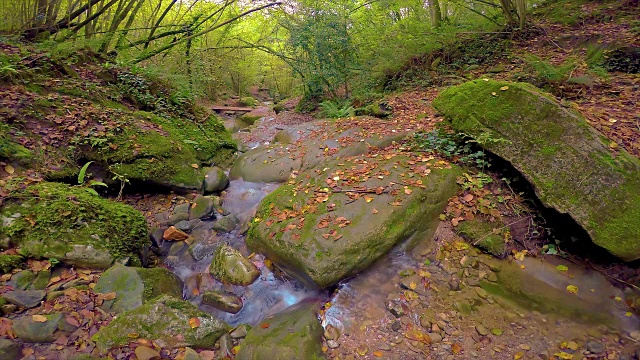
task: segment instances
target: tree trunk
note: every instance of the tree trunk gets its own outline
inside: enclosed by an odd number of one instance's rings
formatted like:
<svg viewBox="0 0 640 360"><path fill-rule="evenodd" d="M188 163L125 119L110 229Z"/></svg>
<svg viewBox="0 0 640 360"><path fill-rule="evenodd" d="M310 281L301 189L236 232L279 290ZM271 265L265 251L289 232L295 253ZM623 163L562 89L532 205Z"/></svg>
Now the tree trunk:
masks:
<svg viewBox="0 0 640 360"><path fill-rule="evenodd" d="M432 27L435 28L439 28L441 24L442 20L442 15L440 7L439 0L429 0L430 9L431 15L431 19Z"/></svg>

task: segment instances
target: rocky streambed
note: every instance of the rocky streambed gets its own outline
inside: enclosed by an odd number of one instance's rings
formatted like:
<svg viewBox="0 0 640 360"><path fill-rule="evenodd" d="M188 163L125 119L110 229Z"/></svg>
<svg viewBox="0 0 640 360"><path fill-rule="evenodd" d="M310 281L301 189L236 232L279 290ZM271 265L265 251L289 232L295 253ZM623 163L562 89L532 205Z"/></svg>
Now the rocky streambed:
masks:
<svg viewBox="0 0 640 360"><path fill-rule="evenodd" d="M216 358L262 359L638 359L636 342L640 341L640 323L635 313L637 286L613 286L606 275L585 263L573 262L554 255L531 257L526 249L504 256L509 238L497 224L482 232L461 231L457 222L478 223L479 218L490 224L508 215L503 207L485 205L487 212L473 213L472 201L487 190L461 191L459 185L468 170L435 155L410 148L406 134L432 129L439 117L406 122L368 118L303 122L297 117L290 124L269 114L234 137L257 147L245 151L229 169L211 168L202 187L206 194L162 196L154 207L143 209L152 225L151 246L144 248L139 260L130 248L107 248L107 256L126 249L129 256L104 272L60 267L52 272L25 270L4 277L12 289L4 293L2 308L12 321L11 332L0 326L3 336L20 339L0 342L0 353L8 359L29 358L98 358L107 354L113 358L211 359ZM27 212L17 208L3 218L4 226L29 222ZM78 257L85 262L101 239L94 239ZM101 229L100 237L109 238L114 229ZM84 204L80 194L71 203ZM47 189L39 189L41 197L50 194Z"/></svg>

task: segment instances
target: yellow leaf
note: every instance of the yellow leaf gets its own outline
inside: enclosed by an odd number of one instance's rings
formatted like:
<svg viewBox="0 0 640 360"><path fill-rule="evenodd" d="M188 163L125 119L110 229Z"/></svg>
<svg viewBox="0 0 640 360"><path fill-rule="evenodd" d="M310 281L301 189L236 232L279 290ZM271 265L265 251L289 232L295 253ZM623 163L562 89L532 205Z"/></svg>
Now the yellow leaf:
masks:
<svg viewBox="0 0 640 360"><path fill-rule="evenodd" d="M519 360L523 358L524 354L522 351L519 352L514 355L514 360Z"/></svg>
<svg viewBox="0 0 640 360"><path fill-rule="evenodd" d="M612 149L616 149L618 146L619 145L615 142L611 142L609 145L610 148Z"/></svg>
<svg viewBox="0 0 640 360"><path fill-rule="evenodd" d="M523 261L525 256L528 252L528 250L521 250L523 251L519 251L515 253L514 254L514 258L519 261Z"/></svg>
<svg viewBox="0 0 640 360"><path fill-rule="evenodd" d="M501 91L505 91L510 88L508 86L504 86L500 88Z"/></svg>
<svg viewBox="0 0 640 360"><path fill-rule="evenodd" d="M367 203L371 203L369 202L373 201L374 198L373 197L365 196L364 198Z"/></svg>
<svg viewBox="0 0 640 360"><path fill-rule="evenodd" d="M376 214L380 212L378 210L374 208L372 211L373 214Z"/></svg>
<svg viewBox="0 0 640 360"><path fill-rule="evenodd" d="M618 296L617 296L613 299L616 301L622 301L622 298Z"/></svg>
<svg viewBox="0 0 640 360"><path fill-rule="evenodd" d="M554 353L554 357L555 356L561 359L565 360L569 360L573 359L573 355L565 352L556 352L558 353Z"/></svg>
<svg viewBox="0 0 640 360"><path fill-rule="evenodd" d="M195 169L198 169L199 167L199 165L197 164L191 164L191 167Z"/></svg>
<svg viewBox="0 0 640 360"><path fill-rule="evenodd" d="M375 351L374 350L373 355L377 357L382 357L383 355L384 354L380 351Z"/></svg>
<svg viewBox="0 0 640 360"><path fill-rule="evenodd" d="M495 92L490 93L494 96L497 96L497 93Z"/></svg>
<svg viewBox="0 0 640 360"><path fill-rule="evenodd" d="M567 291L568 292L572 294L577 294L578 292L578 287L574 285L568 285L566 289Z"/></svg>
<svg viewBox="0 0 640 360"><path fill-rule="evenodd" d="M9 174L13 174L15 171L15 169L10 165L6 165L4 169L5 169L5 171Z"/></svg>
<svg viewBox="0 0 640 360"><path fill-rule="evenodd" d="M633 314L632 312L626 312L625 315L626 317L630 317L634 315Z"/></svg>
<svg viewBox="0 0 640 360"><path fill-rule="evenodd" d="M417 288L417 284L415 282L411 282L409 285L409 287L411 290L415 290Z"/></svg>
<svg viewBox="0 0 640 360"><path fill-rule="evenodd" d="M42 315L32 315L32 319L33 321L43 323L48 321L48 318Z"/></svg>

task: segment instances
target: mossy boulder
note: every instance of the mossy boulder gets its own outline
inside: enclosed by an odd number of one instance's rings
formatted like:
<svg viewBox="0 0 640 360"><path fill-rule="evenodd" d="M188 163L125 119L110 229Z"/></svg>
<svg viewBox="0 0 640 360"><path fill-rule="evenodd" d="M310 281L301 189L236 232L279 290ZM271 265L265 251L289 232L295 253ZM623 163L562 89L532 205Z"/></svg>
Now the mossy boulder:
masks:
<svg viewBox="0 0 640 360"><path fill-rule="evenodd" d="M83 265L92 265L91 254L102 257L98 267L109 266L114 259L129 257L138 258L138 253L149 242L146 220L140 212L127 205L102 198L90 193L87 189L56 183L41 183L12 194L12 200L0 210L0 218L7 220L0 229L0 235L11 237L11 242L16 245L22 255L37 258L54 258L76 266L78 258L77 247L85 248ZM105 252L109 257L108 265L104 260Z"/></svg>
<svg viewBox="0 0 640 360"><path fill-rule="evenodd" d="M183 282L174 274L165 268L147 268L127 267L120 265L115 265L103 273L98 281L94 290L99 293L116 293L116 298L112 300L105 300L102 306L106 311L121 312L132 310L142 305L142 304L155 297L163 294L167 294L178 298L182 297Z"/></svg>
<svg viewBox="0 0 640 360"><path fill-rule="evenodd" d="M219 192L225 189L229 184L229 178L221 168L217 167L213 167L206 172L204 183L204 189L205 193L210 193Z"/></svg>
<svg viewBox="0 0 640 360"><path fill-rule="evenodd" d="M626 261L640 259L640 161L623 150L612 151L606 138L588 125L578 113L563 107L551 97L529 84L477 80L444 90L435 100L433 105L450 120L454 129L476 138L486 149L510 162L533 186L537 195L544 205L569 215L589 233L593 242Z"/></svg>
<svg viewBox="0 0 640 360"><path fill-rule="evenodd" d="M259 270L250 260L246 258L237 250L227 245L219 245L216 250L210 266L210 272L214 278L224 284L229 284L233 285L246 286L252 284L260 274Z"/></svg>
<svg viewBox="0 0 640 360"><path fill-rule="evenodd" d="M234 314L238 313L243 307L242 298L236 295L222 291L206 291L202 296L202 304L214 307L222 311Z"/></svg>
<svg viewBox="0 0 640 360"><path fill-rule="evenodd" d="M414 234L435 231L439 214L443 211L449 197L457 192L456 177L459 173L458 167L443 163L426 163L405 155L390 155L375 157L357 157L324 163L320 169L313 169L302 173L294 180L280 187L264 199L259 206L257 217L248 233L247 244L251 250L263 253L279 267L309 286L323 288L328 287L363 270L401 241L407 240ZM332 181L338 181L343 190L333 191L326 185ZM347 189L360 189L352 193L347 193ZM398 186L403 183L416 185Z"/></svg>
<svg viewBox="0 0 640 360"><path fill-rule="evenodd" d="M27 164L34 160L34 156L32 152L21 145L15 142L10 138L9 133L10 127L4 123L0 123L0 160L6 160L12 163Z"/></svg>
<svg viewBox="0 0 640 360"><path fill-rule="evenodd" d="M214 117L209 117L202 123L197 123L192 120L162 117L152 113L136 112L130 116L126 122L130 124L118 132L114 132L108 139L104 146L98 146L87 152L87 159L107 167L110 172L121 175L132 181L155 184L180 191L202 190L205 173L200 165L215 162L219 163L231 155L235 149L235 145L219 120Z"/></svg>
<svg viewBox="0 0 640 360"><path fill-rule="evenodd" d="M15 268L19 268L22 263L23 259L23 257L19 255L11 255L1 254L0 257L0 273L8 273Z"/></svg>
<svg viewBox="0 0 640 360"><path fill-rule="evenodd" d="M92 338L100 352L106 352L111 348L126 345L131 341L129 334L136 333L141 338L153 341L163 348L169 348L190 347L200 349L211 349L220 337L230 329L228 325L216 317L198 310L192 303L167 295L163 295L135 309L121 314L107 326L100 329ZM199 322L199 326L193 328L189 321L195 317Z"/></svg>
<svg viewBox="0 0 640 360"><path fill-rule="evenodd" d="M23 317L15 321L13 325L13 329L17 337L21 340L27 343L44 343L53 342L55 339L54 334L58 329L58 325L62 318L62 313L52 313L54 314L44 315L48 321L41 322L36 321L30 316Z"/></svg>
<svg viewBox="0 0 640 360"><path fill-rule="evenodd" d="M254 326L241 344L235 359L240 360L258 360L262 359L279 360L295 359L300 360L319 360L324 358L322 351L322 327L317 318L317 305L304 302L293 306L261 322L268 326Z"/></svg>
<svg viewBox="0 0 640 360"><path fill-rule="evenodd" d="M506 250L506 244L502 235L501 232L494 232L494 229L501 228L503 224L492 224L485 220L477 217L472 220L466 220L459 223L455 230L458 234L476 246L497 257L501 258L505 256Z"/></svg>

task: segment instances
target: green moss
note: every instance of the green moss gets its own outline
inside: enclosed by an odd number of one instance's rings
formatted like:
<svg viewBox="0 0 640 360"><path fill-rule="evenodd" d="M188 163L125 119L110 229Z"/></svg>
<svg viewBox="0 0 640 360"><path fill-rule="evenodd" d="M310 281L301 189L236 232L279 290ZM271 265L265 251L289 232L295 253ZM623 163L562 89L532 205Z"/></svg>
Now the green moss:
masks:
<svg viewBox="0 0 640 360"><path fill-rule="evenodd" d="M145 217L130 206L104 199L94 195L82 188L55 183L42 183L13 194L13 198L20 199L22 205L11 205L2 209L2 215L9 217L13 215L20 214L10 226L0 228L0 233L9 236L18 246L22 254L35 257L64 259L66 253L76 244L90 245L97 249L107 249L114 258L135 256L147 241L147 227Z"/></svg>
<svg viewBox="0 0 640 360"><path fill-rule="evenodd" d="M8 273L15 268L17 268L21 266L23 260L22 256L16 255L10 255L0 254L0 272L4 273Z"/></svg>
<svg viewBox="0 0 640 360"><path fill-rule="evenodd" d="M449 119L454 129L476 138L482 146L508 161L532 183L537 195L544 204L562 213L568 213L590 234L593 241L624 260L633 260L640 257L640 179L637 175L640 170L640 161L621 149L615 158L611 156L607 140L599 133L592 129L580 115L563 107L549 95L528 84L477 80L444 90L434 101L433 105Z"/></svg>
<svg viewBox="0 0 640 360"><path fill-rule="evenodd" d="M33 155L31 151L20 145L16 143L9 137L11 128L5 123L0 123L0 159L6 159L10 161L15 161L25 164L29 162L33 159Z"/></svg>
<svg viewBox="0 0 640 360"><path fill-rule="evenodd" d="M255 122L261 118L261 116L254 116L246 115L242 115L240 118L240 120L249 125L253 125Z"/></svg>
<svg viewBox="0 0 640 360"><path fill-rule="evenodd" d="M240 105L242 106L253 107L257 105L258 103L258 101L252 97L244 97L240 99Z"/></svg>
<svg viewBox="0 0 640 360"><path fill-rule="evenodd" d="M500 233L495 234L493 229L501 225L493 225L486 221L476 218L473 220L460 222L456 229L455 229L458 234L466 239L471 243L485 250L489 253L497 257L504 257L506 250L505 242Z"/></svg>

